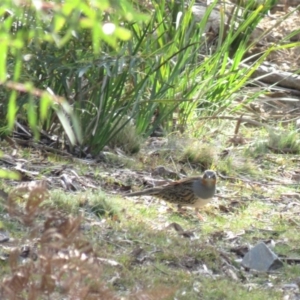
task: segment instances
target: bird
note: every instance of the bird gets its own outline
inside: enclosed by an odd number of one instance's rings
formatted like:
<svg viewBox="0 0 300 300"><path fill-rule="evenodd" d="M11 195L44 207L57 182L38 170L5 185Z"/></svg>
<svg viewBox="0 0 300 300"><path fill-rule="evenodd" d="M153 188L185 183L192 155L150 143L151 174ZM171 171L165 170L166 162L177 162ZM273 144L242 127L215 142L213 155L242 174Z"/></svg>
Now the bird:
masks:
<svg viewBox="0 0 300 300"><path fill-rule="evenodd" d="M211 170L205 170L203 176L190 177L169 183L163 186L155 187L140 191L127 194L125 195L130 197L137 196L148 195L152 195L160 199L162 199L173 204L177 204L179 208L186 206L195 208L196 213L198 217L203 220L203 217L199 213L199 208L209 203L214 195L216 190L216 185L217 177L215 171Z"/></svg>

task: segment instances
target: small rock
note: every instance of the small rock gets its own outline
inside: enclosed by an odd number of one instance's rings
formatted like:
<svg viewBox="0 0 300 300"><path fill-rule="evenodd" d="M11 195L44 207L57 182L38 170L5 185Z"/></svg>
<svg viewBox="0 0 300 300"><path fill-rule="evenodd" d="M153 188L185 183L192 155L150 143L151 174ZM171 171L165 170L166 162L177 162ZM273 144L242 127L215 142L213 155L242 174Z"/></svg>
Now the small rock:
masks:
<svg viewBox="0 0 300 300"><path fill-rule="evenodd" d="M289 284L285 284L281 287L284 289L293 289L299 291L299 288L297 284L295 283L291 283Z"/></svg>
<svg viewBox="0 0 300 300"><path fill-rule="evenodd" d="M0 230L0 243L8 242L10 238L9 237L9 233L3 230Z"/></svg>
<svg viewBox="0 0 300 300"><path fill-rule="evenodd" d="M278 269L279 268L283 267L283 263L282 262L275 253L270 250L266 245L266 244L262 242L251 248L249 252L246 253L242 261L242 265L246 268L253 269L260 271L266 272Z"/></svg>

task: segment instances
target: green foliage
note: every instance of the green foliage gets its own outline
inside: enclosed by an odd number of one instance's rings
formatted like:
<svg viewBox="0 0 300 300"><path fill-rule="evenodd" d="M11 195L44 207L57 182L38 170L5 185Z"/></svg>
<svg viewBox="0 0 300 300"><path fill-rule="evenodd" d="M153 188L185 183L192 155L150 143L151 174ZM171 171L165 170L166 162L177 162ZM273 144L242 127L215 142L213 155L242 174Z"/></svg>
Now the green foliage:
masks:
<svg viewBox="0 0 300 300"><path fill-rule="evenodd" d="M85 146L89 146L93 153L101 151L128 122L134 122L138 134L148 137L158 126L167 131L179 128L183 129L192 116L196 114L216 114L231 106L236 93L247 83L255 70L270 52L281 47L290 47L296 44L271 46L249 69L240 67L246 53L252 45L249 41L251 33L272 4L271 0L265 1L264 5L252 6L253 0L249 1L249 6L241 13L238 5L228 25L224 25L226 17L222 7L220 11L221 24L218 40L211 40L205 29L208 18L217 1L212 2L201 21L197 23L192 14L192 3L187 7L177 1L158 1L140 2L123 0L119 1L71 1L41 2L37 5L17 6L12 0L7 0L2 3L0 14L0 33L3 37L0 53L0 83L5 87L0 96L10 100L1 106L6 113L7 123L0 124L4 133L13 128L16 117L21 118L33 128L35 137L39 136L39 127L50 132L59 122L72 143L81 142ZM56 130L56 135L64 132ZM240 109L234 105L233 110Z"/></svg>
<svg viewBox="0 0 300 300"><path fill-rule="evenodd" d="M124 24L133 34L132 39L126 42L121 42L118 53L108 48L103 49L104 53L101 60L82 67L85 81L89 80L89 95L81 93L84 99L77 102L79 111L82 111L82 123L86 124L85 141L90 144L95 153L101 150L117 132L114 127L122 128L130 119L134 120L138 133L148 137L159 125L166 130L172 130L174 125L173 119L175 111L177 116L175 128L183 128L197 108L200 113L212 114L231 105L233 95L247 82L254 70L240 69L240 64L246 51L248 39L244 38L237 44L242 45L233 57L229 59L229 53L233 44L244 30L249 30L250 24L257 21L261 18L260 9L250 14L250 20L239 21L239 26L235 25L238 19L237 13L231 21L232 25L223 42L220 34L217 50L208 58L203 57L202 53L207 42L204 30L208 17L216 1L209 7L206 14L200 23L196 23L192 15L191 6L186 10L177 3L152 1L154 10L149 21L143 24L133 23ZM225 12L220 12L223 20ZM92 81L97 81L100 85L93 84ZM221 27L224 33L224 23ZM129 116L126 121L124 115Z"/></svg>
<svg viewBox="0 0 300 300"><path fill-rule="evenodd" d="M56 115L72 143L82 140L79 123L70 104L71 94L62 93L62 86L67 81L61 82L59 78L69 75L60 68L78 57L70 57L72 48L72 40L81 38L82 34L88 33L90 37L89 43L78 49L79 53L86 48L95 54L99 53L102 42L116 48L118 39L126 40L130 38L131 34L128 30L120 26L119 22L123 20L145 20L145 16L134 11L127 1L123 0L118 3L111 3L107 1L94 1L92 5L89 1L41 2L37 4L19 5L13 1L7 0L1 2L0 19L1 48L0 53L0 83L6 88L2 96L8 98L8 102L3 104L8 124L1 132L6 133L13 128L16 117L26 120L34 131L35 137L39 137L38 128L46 122L46 127L50 127L57 120ZM106 13L113 9L116 13L108 19ZM67 80L74 80L71 76ZM2 121L1 125L6 126Z"/></svg>
<svg viewBox="0 0 300 300"><path fill-rule="evenodd" d="M99 218L109 217L113 217L117 215L117 211L115 207L111 207L113 206L108 201L104 199L100 199L99 201L98 199L96 203L94 200L90 207L90 211Z"/></svg>
<svg viewBox="0 0 300 300"><path fill-rule="evenodd" d="M18 173L10 171L0 169L0 178L11 179L15 180L19 180L20 179L20 175Z"/></svg>

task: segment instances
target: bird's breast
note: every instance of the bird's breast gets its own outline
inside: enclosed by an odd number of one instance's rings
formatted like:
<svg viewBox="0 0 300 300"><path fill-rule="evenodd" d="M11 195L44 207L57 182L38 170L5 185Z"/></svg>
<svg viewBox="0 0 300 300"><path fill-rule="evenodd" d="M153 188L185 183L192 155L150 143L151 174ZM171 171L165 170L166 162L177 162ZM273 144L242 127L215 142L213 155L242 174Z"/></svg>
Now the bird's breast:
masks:
<svg viewBox="0 0 300 300"><path fill-rule="evenodd" d="M215 193L216 187L214 186L204 185L196 181L193 184L193 190L196 197L203 199L209 199L213 197Z"/></svg>
<svg viewBox="0 0 300 300"><path fill-rule="evenodd" d="M203 199L199 198L194 202L193 207L198 208L204 206L209 203L212 199L213 198Z"/></svg>

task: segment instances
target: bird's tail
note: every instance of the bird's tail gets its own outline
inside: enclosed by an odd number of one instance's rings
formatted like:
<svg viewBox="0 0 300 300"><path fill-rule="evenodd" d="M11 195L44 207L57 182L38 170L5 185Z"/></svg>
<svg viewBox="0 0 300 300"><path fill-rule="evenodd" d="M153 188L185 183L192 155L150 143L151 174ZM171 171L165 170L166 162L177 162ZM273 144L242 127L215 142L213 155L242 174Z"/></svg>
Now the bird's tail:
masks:
<svg viewBox="0 0 300 300"><path fill-rule="evenodd" d="M126 194L124 195L130 197L134 196L149 195L153 195L157 194L160 190L159 188L149 188L151 189L147 189L142 191L136 192Z"/></svg>

